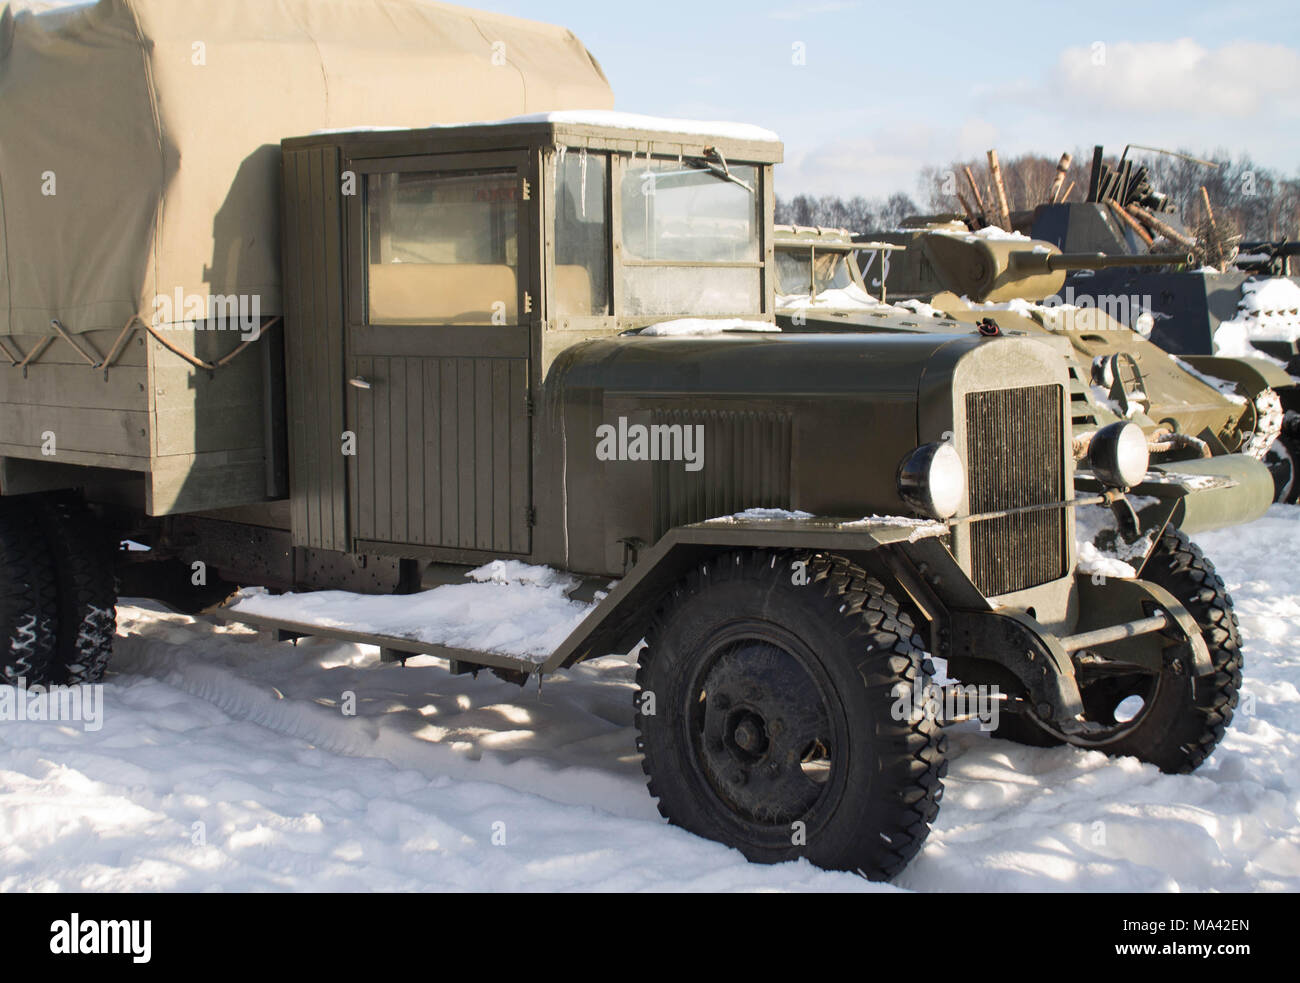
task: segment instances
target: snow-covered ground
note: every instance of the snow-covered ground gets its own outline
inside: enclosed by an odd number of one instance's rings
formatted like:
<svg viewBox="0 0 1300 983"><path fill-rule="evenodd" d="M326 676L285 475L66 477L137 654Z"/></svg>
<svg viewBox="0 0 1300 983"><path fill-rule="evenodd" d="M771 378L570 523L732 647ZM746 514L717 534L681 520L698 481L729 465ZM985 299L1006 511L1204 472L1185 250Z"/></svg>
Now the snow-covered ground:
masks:
<svg viewBox="0 0 1300 983"><path fill-rule="evenodd" d="M1230 583L1247 640L1245 703L1225 743L1193 776L1167 776L1139 762L1066 748L1040 750L994 741L972 724L951 727L951 767L939 820L923 851L891 888L818 870L803 862L765 868L663 823L645 791L632 732L633 663L607 656L523 689L489 676L451 676L428 658L406 667L380 663L376 649L320 640L265 645L248 632L168 613L148 603L122 605L119 645L99 731L67 723L0 723L0 889L535 890L1150 890L1300 890L1300 591L1293 583L1300 546L1300 509L1276 507L1256 524L1198 537Z"/></svg>

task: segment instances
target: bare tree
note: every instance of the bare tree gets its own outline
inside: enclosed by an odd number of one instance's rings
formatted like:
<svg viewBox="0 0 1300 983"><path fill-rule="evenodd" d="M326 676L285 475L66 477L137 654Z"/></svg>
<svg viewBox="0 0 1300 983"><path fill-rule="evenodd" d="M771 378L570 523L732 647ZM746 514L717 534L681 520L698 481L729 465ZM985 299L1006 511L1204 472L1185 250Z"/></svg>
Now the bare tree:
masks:
<svg viewBox="0 0 1300 983"><path fill-rule="evenodd" d="M1192 228L1205 218L1200 188L1205 185L1217 220L1249 240L1300 238L1300 175L1291 178L1256 164L1245 153L1234 158L1225 150L1194 155L1217 163L1217 168L1170 155L1130 152L1130 158L1147 165L1152 188L1169 196L1175 211ZM965 216L967 206L992 223L994 196L986 157L921 167L917 186L920 204L901 191L883 200L800 195L789 200L777 198L777 222L785 224L847 228L855 232L881 231L898 227L904 219L919 212ZM999 162L1011 212L1023 218L1048 199L1060 157L1026 154ZM1079 202L1087 198L1092 148L1075 148L1057 200ZM1118 164L1118 154L1103 158L1112 168Z"/></svg>

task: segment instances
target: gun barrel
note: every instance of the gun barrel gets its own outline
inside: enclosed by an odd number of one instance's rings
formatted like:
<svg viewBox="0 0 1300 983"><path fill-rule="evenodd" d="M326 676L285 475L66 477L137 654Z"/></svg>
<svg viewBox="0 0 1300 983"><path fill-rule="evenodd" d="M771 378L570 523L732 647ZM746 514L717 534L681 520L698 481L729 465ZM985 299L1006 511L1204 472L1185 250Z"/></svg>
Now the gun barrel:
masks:
<svg viewBox="0 0 1300 983"><path fill-rule="evenodd" d="M1030 274L1145 266L1177 265L1191 263L1192 257L1187 253L1164 253L1129 255L1111 255L1100 253L1053 253L1024 250L1011 253L1011 263L1017 273Z"/></svg>
<svg viewBox="0 0 1300 983"><path fill-rule="evenodd" d="M1300 256L1300 240L1283 240L1279 241L1243 242L1240 246L1240 252L1246 254L1267 253L1276 258L1287 258Z"/></svg>

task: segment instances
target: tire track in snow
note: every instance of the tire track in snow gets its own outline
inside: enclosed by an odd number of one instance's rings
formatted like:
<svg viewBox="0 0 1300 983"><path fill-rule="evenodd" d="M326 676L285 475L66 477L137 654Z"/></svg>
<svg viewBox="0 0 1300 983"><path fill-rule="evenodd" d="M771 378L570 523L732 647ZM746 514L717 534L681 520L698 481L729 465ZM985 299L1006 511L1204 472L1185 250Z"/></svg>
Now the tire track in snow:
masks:
<svg viewBox="0 0 1300 983"><path fill-rule="evenodd" d="M536 759L505 762L488 750L477 761L462 752L382 726L380 719L361 715L345 717L337 707L284 697L270 687L247 681L234 670L214 662L213 657L224 655L247 660L250 643L232 641L196 622L182 627L173 622L160 624L161 632L136 628L117 636L113 666L117 672L154 678L211 704L231 716L335 754L357 758L377 758L430 777L494 783L566 805L588 806L618 817L663 822L643 784L591 768L550 766ZM179 629L194 637L181 644L175 641ZM189 646L202 646L203 657L186 652Z"/></svg>

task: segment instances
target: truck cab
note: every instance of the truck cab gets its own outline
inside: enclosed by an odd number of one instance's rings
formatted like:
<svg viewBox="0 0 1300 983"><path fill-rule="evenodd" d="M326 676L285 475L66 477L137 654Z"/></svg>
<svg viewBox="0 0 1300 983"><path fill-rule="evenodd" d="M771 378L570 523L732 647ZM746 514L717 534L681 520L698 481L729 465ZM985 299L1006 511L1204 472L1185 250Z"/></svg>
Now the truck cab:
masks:
<svg viewBox="0 0 1300 983"><path fill-rule="evenodd" d="M557 510L556 451L535 416L544 405L543 384L561 353L580 341L612 337L683 317L772 322L772 168L783 152L774 135L752 126L721 133L673 132L672 124L599 113L559 113L492 124L407 131L324 134L283 142L290 428L295 437L291 487L295 545L357 553L400 551L431 559L472 562L497 553L562 561L562 543L536 517ZM355 436L354 456L339 453L344 432Z"/></svg>

